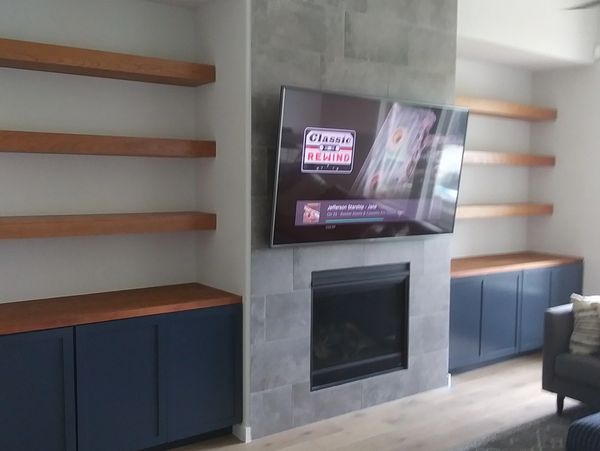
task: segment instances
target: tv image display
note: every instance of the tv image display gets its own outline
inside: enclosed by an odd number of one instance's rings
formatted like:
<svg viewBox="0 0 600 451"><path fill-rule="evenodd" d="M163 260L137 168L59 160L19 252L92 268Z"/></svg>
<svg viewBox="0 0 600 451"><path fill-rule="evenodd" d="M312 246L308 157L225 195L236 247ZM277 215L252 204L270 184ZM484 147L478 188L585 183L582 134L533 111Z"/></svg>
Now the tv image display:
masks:
<svg viewBox="0 0 600 451"><path fill-rule="evenodd" d="M277 246L345 240L400 237L453 232L468 116L467 109L451 106L420 105L391 99L360 97L289 87L281 87L281 112L271 235L271 246Z"/></svg>

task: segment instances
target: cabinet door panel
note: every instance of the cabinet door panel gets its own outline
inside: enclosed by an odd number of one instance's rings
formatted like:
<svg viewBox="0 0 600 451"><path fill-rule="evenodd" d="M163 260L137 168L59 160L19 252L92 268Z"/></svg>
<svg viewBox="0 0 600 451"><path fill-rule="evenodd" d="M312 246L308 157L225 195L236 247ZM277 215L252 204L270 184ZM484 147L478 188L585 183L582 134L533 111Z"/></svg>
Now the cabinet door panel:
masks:
<svg viewBox="0 0 600 451"><path fill-rule="evenodd" d="M541 269L537 270L528 270L523 272L523 284L520 326L520 352L530 351L541 348L543 343L544 314L546 310L550 305L550 293L551 269Z"/></svg>
<svg viewBox="0 0 600 451"><path fill-rule="evenodd" d="M483 285L481 355L485 360L509 355L515 353L517 349L517 316L518 306L520 273L513 272L485 276Z"/></svg>
<svg viewBox="0 0 600 451"><path fill-rule="evenodd" d="M564 265L557 267L552 270L551 292L551 305L552 307L564 304L568 304L570 301L570 295L573 293L582 293L583 263L574 263L572 264Z"/></svg>
<svg viewBox="0 0 600 451"><path fill-rule="evenodd" d="M156 316L76 327L76 335L79 447L79 451L104 451L108 450L133 451L155 446L166 442L165 400L165 384L164 366L161 361L164 341L161 336L161 318Z"/></svg>
<svg viewBox="0 0 600 451"><path fill-rule="evenodd" d="M478 277L452 279L451 284L450 313L450 332L449 369L454 370L477 363L479 359L480 347L481 296L483 279Z"/></svg>
<svg viewBox="0 0 600 451"><path fill-rule="evenodd" d="M75 451L76 445L73 332L70 328L20 334L0 337L0 418L0 449L15 451Z"/></svg>
<svg viewBox="0 0 600 451"><path fill-rule="evenodd" d="M180 313L168 316L168 344L167 348L168 384L168 440L173 441L191 437L213 430L225 428L241 421L241 306L228 306Z"/></svg>

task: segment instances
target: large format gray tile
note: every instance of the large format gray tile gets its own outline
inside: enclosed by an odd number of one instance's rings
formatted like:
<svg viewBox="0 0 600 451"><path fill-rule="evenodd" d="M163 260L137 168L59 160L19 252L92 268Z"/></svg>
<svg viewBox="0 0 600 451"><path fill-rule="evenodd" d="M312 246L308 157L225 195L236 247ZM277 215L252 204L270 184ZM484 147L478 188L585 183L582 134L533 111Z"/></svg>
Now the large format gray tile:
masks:
<svg viewBox="0 0 600 451"><path fill-rule="evenodd" d="M410 315L415 316L424 315L436 312L448 312L449 308L450 284L450 276L444 273L436 274L427 272L427 274L417 275L411 275L410 286L411 295L410 296Z"/></svg>
<svg viewBox="0 0 600 451"><path fill-rule="evenodd" d="M345 35L345 56L356 59L398 65L406 65L409 61L409 52L413 27L408 24L395 20L391 20L383 16L376 16L360 13L346 12Z"/></svg>
<svg viewBox="0 0 600 451"><path fill-rule="evenodd" d="M253 295L264 295L285 293L293 291L293 270L294 254L292 249L261 249L252 251L251 260L251 289Z"/></svg>
<svg viewBox="0 0 600 451"><path fill-rule="evenodd" d="M321 86L323 90L336 91L353 94L373 96L387 96L390 77L390 66L387 64L370 62L346 57L333 57L335 58L322 57L322 65Z"/></svg>
<svg viewBox="0 0 600 451"><path fill-rule="evenodd" d="M410 326L409 353L418 355L448 348L449 340L449 316L447 311L419 316L414 316L410 318Z"/></svg>
<svg viewBox="0 0 600 451"><path fill-rule="evenodd" d="M388 92L390 97L420 103L443 104L450 104L454 103L455 91L455 80L454 76L442 73L431 73L426 67L419 69L412 66L394 66L389 69L389 88Z"/></svg>
<svg viewBox="0 0 600 451"><path fill-rule="evenodd" d="M311 311L311 294L310 290L302 290L284 294L267 296L266 301L266 340L278 340L287 338L310 337Z"/></svg>
<svg viewBox="0 0 600 451"><path fill-rule="evenodd" d="M367 4L367 12L372 15L382 15L388 17L393 17L397 20L426 27L438 31L455 32L457 19L457 5L456 0L366 0Z"/></svg>
<svg viewBox="0 0 600 451"><path fill-rule="evenodd" d="M380 242L376 241L365 243L365 263L368 265L384 264L401 263L410 263L410 270L411 276L423 273L423 239L414 238L405 238L407 239L392 240Z"/></svg>
<svg viewBox="0 0 600 451"><path fill-rule="evenodd" d="M362 405L362 380L333 387L311 392L309 383L295 384L293 388L293 421L295 427L317 421L337 416L360 409Z"/></svg>
<svg viewBox="0 0 600 451"><path fill-rule="evenodd" d="M265 296L256 296L250 298L250 338L252 344L262 342L265 340Z"/></svg>
<svg viewBox="0 0 600 451"><path fill-rule="evenodd" d="M305 289L310 287L313 270L314 271L345 268L364 266L365 258L365 253L364 244L338 244L334 245L309 246L294 248L294 289Z"/></svg>
<svg viewBox="0 0 600 451"><path fill-rule="evenodd" d="M297 339L287 339L254 344L250 348L250 371L251 375L250 386L251 392L258 392L305 381L309 379L310 364L309 337Z"/></svg>
<svg viewBox="0 0 600 451"><path fill-rule="evenodd" d="M295 49L285 49L270 46L266 46L254 52L252 69L253 95L262 94L272 95L279 93L281 85L290 85L316 89L320 88L321 64L320 52Z"/></svg>
<svg viewBox="0 0 600 451"><path fill-rule="evenodd" d="M368 378L363 381L363 407L369 407L401 398L416 393L419 388L418 380L420 376L411 368L410 368Z"/></svg>
<svg viewBox="0 0 600 451"><path fill-rule="evenodd" d="M412 67L434 73L447 74L454 73L456 65L456 35L453 33L442 33L419 27L413 27L411 33L412 36L408 45L407 58L407 64Z"/></svg>
<svg viewBox="0 0 600 451"><path fill-rule="evenodd" d="M288 429L292 428L292 387L288 386L272 390L251 394L250 399L250 422L252 429L252 438L258 438Z"/></svg>
<svg viewBox="0 0 600 451"><path fill-rule="evenodd" d="M253 49L269 46L287 49L299 49L322 53L335 38L329 31L332 27L331 12L319 4L296 0L269 0L266 10L262 9L253 13Z"/></svg>

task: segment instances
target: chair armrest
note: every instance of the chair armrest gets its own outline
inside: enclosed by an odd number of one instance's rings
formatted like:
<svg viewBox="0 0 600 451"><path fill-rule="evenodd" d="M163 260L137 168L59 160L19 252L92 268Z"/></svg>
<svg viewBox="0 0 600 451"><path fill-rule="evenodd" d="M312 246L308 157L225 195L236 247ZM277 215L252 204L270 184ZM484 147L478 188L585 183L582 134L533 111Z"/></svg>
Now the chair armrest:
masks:
<svg viewBox="0 0 600 451"><path fill-rule="evenodd" d="M555 358L560 354L568 352L570 339L573 329L573 320L572 303L548 309L545 313L544 324L543 364L543 388L550 389L554 375L554 368Z"/></svg>

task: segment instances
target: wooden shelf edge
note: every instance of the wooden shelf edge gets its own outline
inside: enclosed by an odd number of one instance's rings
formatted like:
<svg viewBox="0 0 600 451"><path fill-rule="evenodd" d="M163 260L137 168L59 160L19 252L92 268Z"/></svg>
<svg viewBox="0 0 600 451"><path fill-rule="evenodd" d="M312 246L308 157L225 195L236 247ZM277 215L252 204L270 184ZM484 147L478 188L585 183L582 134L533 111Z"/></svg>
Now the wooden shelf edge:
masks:
<svg viewBox="0 0 600 451"><path fill-rule="evenodd" d="M540 155L524 153L500 152L488 151L466 150L464 153L463 163L467 165L495 165L518 166L541 167L551 167L555 166L556 162L555 156L549 155Z"/></svg>
<svg viewBox="0 0 600 451"><path fill-rule="evenodd" d="M195 212L168 212L162 213L99 214L83 215L22 216L16 216L0 217L0 239L50 238L57 237L151 233L159 233L216 229L216 215L211 213Z"/></svg>
<svg viewBox="0 0 600 451"><path fill-rule="evenodd" d="M464 257L452 259L451 266L451 277L457 278L491 274L495 273L552 267L584 261L582 257L570 256L530 251L521 252Z"/></svg>
<svg viewBox="0 0 600 451"><path fill-rule="evenodd" d="M211 158L216 156L216 143L212 141L116 136L53 133L41 132L0 130L0 152L17 153L52 154L64 154L114 156L166 157L197 158L204 157Z"/></svg>
<svg viewBox="0 0 600 451"><path fill-rule="evenodd" d="M193 87L214 82L216 78L214 66L189 62L103 51L34 42L0 38L0 66L12 68L108 78Z"/></svg>
<svg viewBox="0 0 600 451"><path fill-rule="evenodd" d="M242 304L242 297L235 294L197 283L184 284L70 296L0 304L0 335L28 332L64 327L68 327L107 321L222 306Z"/></svg>
<svg viewBox="0 0 600 451"><path fill-rule="evenodd" d="M492 204L470 205L459 205L457 209L456 218L461 219L492 218L499 217L530 216L541 216L553 214L553 204L548 204L519 203L521 204Z"/></svg>
<svg viewBox="0 0 600 451"><path fill-rule="evenodd" d="M502 101L503 100L471 97L467 96L458 96L455 101L457 106L468 108L471 114L475 114L515 119L531 121L552 121L557 119L557 110L553 108L542 107Z"/></svg>

